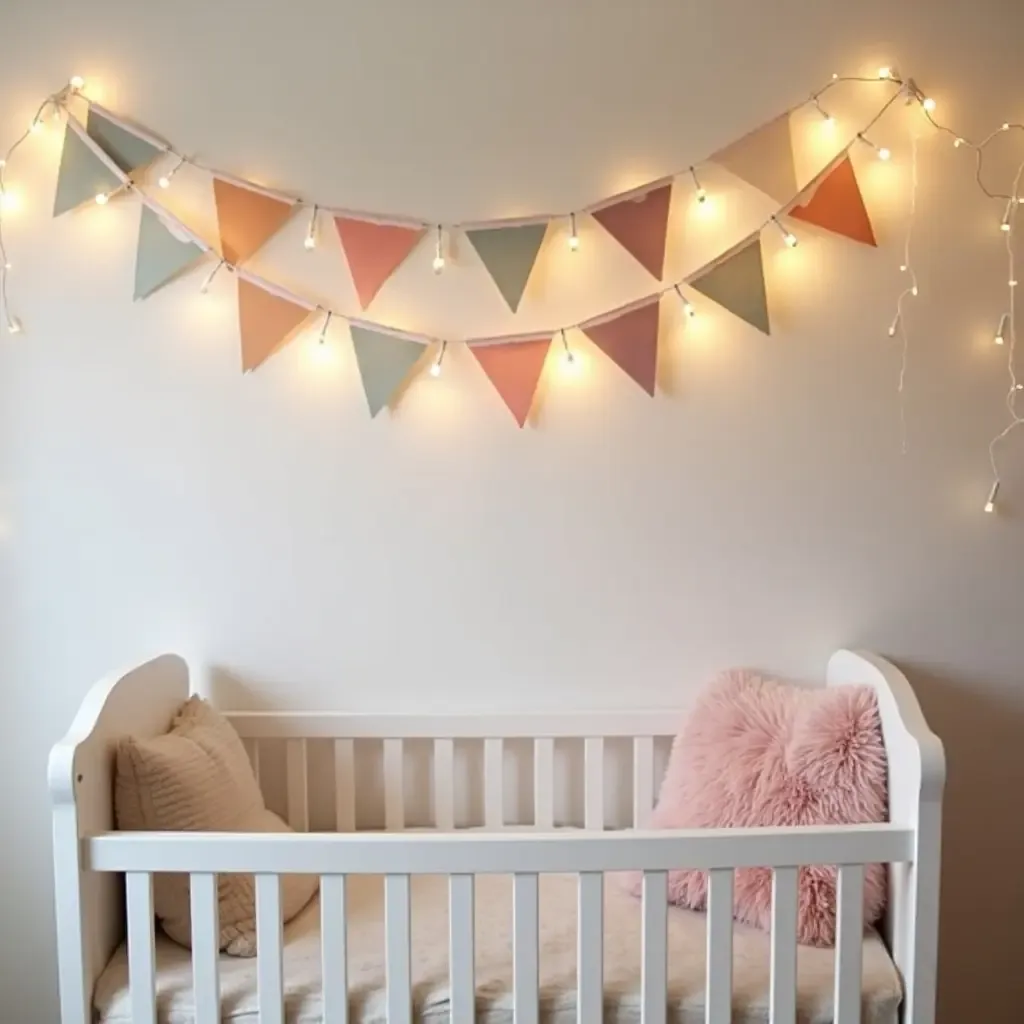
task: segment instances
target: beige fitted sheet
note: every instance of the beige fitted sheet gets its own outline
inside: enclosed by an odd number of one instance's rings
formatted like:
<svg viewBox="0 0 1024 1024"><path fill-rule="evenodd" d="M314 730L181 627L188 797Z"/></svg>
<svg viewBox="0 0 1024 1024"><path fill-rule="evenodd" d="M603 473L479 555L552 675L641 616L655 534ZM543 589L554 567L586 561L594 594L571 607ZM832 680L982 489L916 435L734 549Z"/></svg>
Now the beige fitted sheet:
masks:
<svg viewBox="0 0 1024 1024"><path fill-rule="evenodd" d="M577 879L575 875L544 875L539 880L540 995L541 1019L552 1024L575 1024ZM511 876L476 876L476 1016L480 1024L513 1024ZM412 917L412 970L414 1019L440 1023L449 1021L448 960L448 889L446 876L414 876L411 881ZM351 1024L386 1024L382 878L359 875L348 879L348 948ZM620 875L605 878L604 945L605 1022L638 1024L640 1019L641 933L640 901L626 891ZM670 907L668 915L668 958L669 1020L682 1024L702 1024L704 1019L705 915ZM315 900L285 928L284 973L286 1020L291 1024L322 1024L319 900ZM763 932L736 923L734 930L734 1024L768 1024L770 937ZM898 974L878 935L869 931L863 945L863 1024L897 1024L901 987ZM193 1024L190 952L157 933L157 999L160 1024ZM798 1019L801 1024L832 1024L832 1000L835 951L801 946L798 951ZM221 1019L238 1024L258 1024L257 960L220 957ZM93 998L102 1024L130 1024L127 948L120 946L98 981Z"/></svg>

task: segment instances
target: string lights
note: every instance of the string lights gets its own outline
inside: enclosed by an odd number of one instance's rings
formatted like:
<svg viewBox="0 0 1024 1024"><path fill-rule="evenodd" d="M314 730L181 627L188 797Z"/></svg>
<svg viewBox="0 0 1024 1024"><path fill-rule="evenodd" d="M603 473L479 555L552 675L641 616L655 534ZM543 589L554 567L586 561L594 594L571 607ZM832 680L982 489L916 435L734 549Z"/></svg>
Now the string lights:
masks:
<svg viewBox="0 0 1024 1024"><path fill-rule="evenodd" d="M911 80L905 81L890 67L879 67L876 78L833 75L830 81L809 98L825 124L835 126L835 120L820 100L828 89L845 82L878 82L895 88L870 120L837 152L837 161L859 142L871 147L882 162L892 159L891 151L868 137L868 133L901 96L917 104L934 127L953 136L954 149L972 149L977 155L977 183L986 196L1006 202L999 228L1007 240L1009 312L1002 314L994 341L1007 349L1010 382L1006 400L1010 421L991 442L990 451L994 482L984 509L994 511L1001 484L996 456L1000 443L1024 421L1015 404L1024 385L1017 380L1014 359L1016 346L1015 295L1017 284L1012 245L1023 163L1009 195L989 191L981 176L983 150L994 135L1024 126L1007 122L978 145L934 122L935 100L921 93ZM0 161L0 312L10 334L18 334L23 327L8 305L7 279L11 266L4 243L4 214L16 207L17 197L8 189L5 176L8 161L25 139L41 129L48 112L67 117L68 127L88 142L84 127L70 114L69 101L80 101L128 131L135 132L174 159L174 164L156 180L160 189L167 190L178 171L186 165L215 174L219 172L182 155L84 97L85 80L74 75L62 89L45 99L25 130ZM902 334L903 354L899 387L902 404L909 346L902 300L918 294L918 283L909 257L917 189L917 139L913 143L913 188L910 217L901 272L910 273L910 285L902 291L888 335ZM132 180L111 161L105 160L109 170L122 182L118 188L96 194L95 202L103 207L120 191L133 190L160 218L181 228L181 234L209 253L211 246L179 222L152 197L132 187ZM302 297L264 280L219 258L199 289L205 294L223 267L273 293L312 310L320 308ZM787 247L794 248L799 240L780 220L827 171L828 167L751 234L750 238L774 223ZM325 308L319 342L323 343L334 315L371 329L424 342L429 339L384 325L365 322ZM565 331L583 327L608 317L610 310L592 320L538 332L533 338L560 336L566 363L575 361ZM433 271L439 274L446 268L444 225L436 223ZM567 246L573 253L581 247L576 220L578 213L589 213L608 202L604 201L568 214L570 229ZM685 317L695 316L694 306L684 297L679 285L687 283L685 278L669 284L646 298L655 299L674 289L681 299ZM304 244L307 249L316 248L319 206L314 204ZM698 205L707 203L707 194L692 164L687 172L692 180ZM437 358L430 368L431 375L439 376L449 342L442 341ZM547 223L559 215L544 215L516 223ZM640 199L660 182L635 190ZM476 339L476 343L496 343L505 339ZM809 102L805 100L786 111L787 115ZM368 213L363 218L372 222L380 219ZM501 220L485 226L501 227ZM432 225L411 222L426 229ZM518 335L515 340L531 340Z"/></svg>

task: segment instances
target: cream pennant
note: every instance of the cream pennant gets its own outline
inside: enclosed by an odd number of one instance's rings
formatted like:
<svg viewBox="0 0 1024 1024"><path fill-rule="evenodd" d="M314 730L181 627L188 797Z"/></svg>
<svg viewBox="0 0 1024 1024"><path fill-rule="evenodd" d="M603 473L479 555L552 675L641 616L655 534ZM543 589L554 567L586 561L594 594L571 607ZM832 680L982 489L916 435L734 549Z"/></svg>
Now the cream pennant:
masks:
<svg viewBox="0 0 1024 1024"><path fill-rule="evenodd" d="M653 190L640 198L627 199L592 212L593 217L660 282L663 275L668 221L672 192L672 183Z"/></svg>
<svg viewBox="0 0 1024 1024"><path fill-rule="evenodd" d="M657 297L640 306L629 309L596 325L584 325L582 329L595 345L599 348L650 395L654 395L656 386L657 352L660 323L660 302Z"/></svg>
<svg viewBox="0 0 1024 1024"><path fill-rule="evenodd" d="M288 343L311 314L312 310L264 289L240 276L238 282L238 300L243 372L248 372L255 369Z"/></svg>
<svg viewBox="0 0 1024 1024"><path fill-rule="evenodd" d="M524 426L530 412L551 342L551 339L473 346L469 346L471 351L520 426Z"/></svg>
<svg viewBox="0 0 1024 1024"><path fill-rule="evenodd" d="M147 297L183 272L203 256L204 250L193 241L179 239L150 207L142 205L136 258L134 298L139 299Z"/></svg>
<svg viewBox="0 0 1024 1024"><path fill-rule="evenodd" d="M213 186L217 212L222 256L228 262L236 266L250 258L276 233L291 216L294 204L239 185L214 177Z"/></svg>
<svg viewBox="0 0 1024 1024"><path fill-rule="evenodd" d="M64 139L58 174L53 211L55 217L79 206L87 201L94 200L97 195L109 193L122 185L121 179L90 147L74 128L69 125L65 128Z"/></svg>
<svg viewBox="0 0 1024 1024"><path fill-rule="evenodd" d="M467 236L479 255L489 273L513 312L517 310L545 236L547 224L532 224L511 227L468 230Z"/></svg>
<svg viewBox="0 0 1024 1024"><path fill-rule="evenodd" d="M351 336L364 390L371 416L375 417L391 400L426 350L426 345L414 341L351 324Z"/></svg>
<svg viewBox="0 0 1024 1024"><path fill-rule="evenodd" d="M89 135L123 172L127 174L150 163L165 151L147 140L130 131L90 108L87 115L86 130Z"/></svg>
<svg viewBox="0 0 1024 1024"><path fill-rule="evenodd" d="M787 113L718 151L710 159L779 202L786 203L793 199L798 190L792 143L790 117Z"/></svg>
<svg viewBox="0 0 1024 1024"><path fill-rule="evenodd" d="M760 233L724 259L713 264L688 282L693 288L765 333L770 335L770 328L761 247Z"/></svg>

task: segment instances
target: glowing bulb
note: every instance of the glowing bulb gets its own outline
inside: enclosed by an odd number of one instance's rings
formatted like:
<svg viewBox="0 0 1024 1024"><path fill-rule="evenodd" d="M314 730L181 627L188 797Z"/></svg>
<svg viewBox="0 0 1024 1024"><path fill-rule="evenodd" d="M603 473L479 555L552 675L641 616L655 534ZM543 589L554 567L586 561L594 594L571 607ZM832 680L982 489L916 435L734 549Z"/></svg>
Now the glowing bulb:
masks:
<svg viewBox="0 0 1024 1024"><path fill-rule="evenodd" d="M436 255L432 263L433 270L436 274L440 274L444 270L446 261L442 255Z"/></svg>
<svg viewBox="0 0 1024 1024"><path fill-rule="evenodd" d="M895 336L900 323L900 314L897 313L888 330L888 334L891 338Z"/></svg>
<svg viewBox="0 0 1024 1024"><path fill-rule="evenodd" d="M330 310L328 310L318 339L320 345L325 345L327 333L330 325L333 314Z"/></svg>
<svg viewBox="0 0 1024 1024"><path fill-rule="evenodd" d="M436 237L435 254L432 265L433 270L435 274L439 274L444 270L446 261L443 252L443 228L438 224L436 231Z"/></svg>
<svg viewBox="0 0 1024 1024"><path fill-rule="evenodd" d="M1011 278L1008 282L1009 287L1014 288L1018 286L1018 282L1015 278Z"/></svg>
<svg viewBox="0 0 1024 1024"><path fill-rule="evenodd" d="M795 235L788 231L784 236L784 241L787 246L794 249L798 244L798 240Z"/></svg>
<svg viewBox="0 0 1024 1024"><path fill-rule="evenodd" d="M447 341L442 341L440 350L436 360L431 366L429 371L431 376L436 378L439 377L442 371L442 364L447 348Z"/></svg>
<svg viewBox="0 0 1024 1024"><path fill-rule="evenodd" d="M1008 122L1004 122L1001 127L1002 132L1003 131L1008 131L1010 127L1010 125Z"/></svg>
<svg viewBox="0 0 1024 1024"><path fill-rule="evenodd" d="M6 261L3 266L4 271L10 271L12 268L12 264L10 261Z"/></svg>
<svg viewBox="0 0 1024 1024"><path fill-rule="evenodd" d="M30 132L35 133L39 132L43 127L43 123L41 118L36 117L31 123L29 129Z"/></svg>
<svg viewBox="0 0 1024 1024"><path fill-rule="evenodd" d="M1015 203L1012 197L1008 202L999 228L1004 232L1008 232L1011 231L1011 216Z"/></svg>
<svg viewBox="0 0 1024 1024"><path fill-rule="evenodd" d="M317 244L315 236L311 235L307 235L304 241L304 248L308 250L312 250L316 248L316 244Z"/></svg>
<svg viewBox="0 0 1024 1024"><path fill-rule="evenodd" d="M878 69L878 78L882 80L889 79L892 77L892 71L890 67L884 66Z"/></svg>
<svg viewBox="0 0 1024 1024"><path fill-rule="evenodd" d="M78 92L82 90L85 85L85 81L83 77L79 75L73 75L68 83L73 91Z"/></svg>
<svg viewBox="0 0 1024 1024"><path fill-rule="evenodd" d="M899 268L901 273L902 272L906 272L908 268L907 264L903 263L905 264L901 264Z"/></svg>
<svg viewBox="0 0 1024 1024"><path fill-rule="evenodd" d="M965 140L961 137L957 137L953 142L954 148L959 148L964 144Z"/></svg>
<svg viewBox="0 0 1024 1024"><path fill-rule="evenodd" d="M889 149L884 147L878 148L878 155L880 159L884 161L888 161L891 157L891 153Z"/></svg>
<svg viewBox="0 0 1024 1024"><path fill-rule="evenodd" d="M925 111L930 112L934 111L936 108L936 101L930 97L925 97L922 102L922 106Z"/></svg>
<svg viewBox="0 0 1024 1024"><path fill-rule="evenodd" d="M170 177L166 175L161 175L158 180L158 184L161 189L166 189L170 187L171 181Z"/></svg>
<svg viewBox="0 0 1024 1024"><path fill-rule="evenodd" d="M696 316L696 312L695 308L692 303L684 299L684 313L688 318L692 318Z"/></svg>
<svg viewBox="0 0 1024 1024"><path fill-rule="evenodd" d="M578 251L580 247L580 240L577 234L572 234L569 238L568 243L569 249L574 252Z"/></svg>
<svg viewBox="0 0 1024 1024"><path fill-rule="evenodd" d="M839 78L839 74L837 73L833 73L832 76L833 81L838 80Z"/></svg>
<svg viewBox="0 0 1024 1024"><path fill-rule="evenodd" d="M222 258L214 267L203 281L200 287L200 293L204 295L208 293L210 286L221 269L225 265L226 261Z"/></svg>
<svg viewBox="0 0 1024 1024"><path fill-rule="evenodd" d="M695 190L696 199L699 204L704 204L707 200L707 195L706 191L702 186L696 174L694 167L691 166L690 171Z"/></svg>
<svg viewBox="0 0 1024 1024"><path fill-rule="evenodd" d="M919 293L918 285L914 284L911 288L911 296L917 297Z"/></svg>
<svg viewBox="0 0 1024 1024"><path fill-rule="evenodd" d="M707 194L705 189L702 187L697 190L696 196L698 203L706 203L707 199Z"/></svg>
<svg viewBox="0 0 1024 1024"><path fill-rule="evenodd" d="M995 505L998 495L1000 487L1000 483L997 479L993 485L986 503L983 510L987 513L993 513L995 510Z"/></svg>
<svg viewBox="0 0 1024 1024"><path fill-rule="evenodd" d="M1000 346L1004 344L1004 340L1005 330L1009 317L1008 313L1004 313L1001 317L997 331L994 338L994 343Z"/></svg>
<svg viewBox="0 0 1024 1024"><path fill-rule="evenodd" d="M430 368L430 372L431 376L435 377L439 377L441 373L441 368L440 364L435 362Z"/></svg>
<svg viewBox="0 0 1024 1024"><path fill-rule="evenodd" d="M560 333L563 346L563 356L565 364L569 367L573 366L575 362L575 356L569 347L565 330L561 328Z"/></svg>
<svg viewBox="0 0 1024 1024"><path fill-rule="evenodd" d="M318 206L314 205L312 211L308 227L306 236L303 243L306 250L312 250L316 248L317 240Z"/></svg>
<svg viewBox="0 0 1024 1024"><path fill-rule="evenodd" d="M21 322L18 318L8 315L7 320L7 329L10 334L17 334L21 332L22 328Z"/></svg>
<svg viewBox="0 0 1024 1024"><path fill-rule="evenodd" d="M109 193L102 192L95 195L95 201L97 205L103 206L108 203L110 198Z"/></svg>
<svg viewBox="0 0 1024 1024"><path fill-rule="evenodd" d="M836 125L836 121L834 117L828 114L825 114L823 122L824 126L829 129L833 129Z"/></svg>

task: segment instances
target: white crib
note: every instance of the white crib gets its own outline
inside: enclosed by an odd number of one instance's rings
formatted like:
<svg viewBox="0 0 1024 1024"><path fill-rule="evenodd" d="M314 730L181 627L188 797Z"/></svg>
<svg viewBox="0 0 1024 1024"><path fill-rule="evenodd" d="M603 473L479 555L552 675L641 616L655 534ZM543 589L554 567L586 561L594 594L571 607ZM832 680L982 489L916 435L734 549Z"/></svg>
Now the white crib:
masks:
<svg viewBox="0 0 1024 1024"><path fill-rule="evenodd" d="M868 683L877 690L889 763L890 815L886 824L838 827L644 832L678 711L500 715L419 715L245 712L229 716L249 750L269 804L282 811L298 835L115 833L112 800L113 753L119 736L161 734L190 689L188 667L169 654L92 687L66 736L50 753L49 780L52 802L61 1016L62 1024L91 1024L96 979L126 936L133 1024L157 1022L155 947L151 875L164 871L190 872L193 928L191 976L196 1024L220 1021L215 876L227 872L253 873L257 882L258 1022L280 1024L286 1019L278 876L289 872L321 876L322 1022L348 1024L350 1016L345 968L346 880L354 875L383 875L387 1022L411 1023L410 877L448 875L448 1020L474 1021L474 875L512 875L512 1014L516 1024L539 1021L538 876L564 872L578 876L575 1019L586 1024L603 1019L603 874L627 869L643 872L639 1004L643 1024L667 1021L666 872L681 865L710 870L704 1013L707 1024L730 1022L733 1003L733 870L755 865L774 869L768 1020L773 1024L796 1024L796 868L807 863L839 865L838 920L833 1000L835 1024L856 1024L861 1018L863 865L889 864L889 897L883 937L902 984L901 1024L934 1024L944 754L902 673L879 657L841 650L828 661L827 684Z"/></svg>

